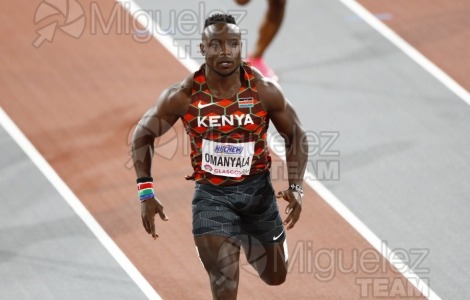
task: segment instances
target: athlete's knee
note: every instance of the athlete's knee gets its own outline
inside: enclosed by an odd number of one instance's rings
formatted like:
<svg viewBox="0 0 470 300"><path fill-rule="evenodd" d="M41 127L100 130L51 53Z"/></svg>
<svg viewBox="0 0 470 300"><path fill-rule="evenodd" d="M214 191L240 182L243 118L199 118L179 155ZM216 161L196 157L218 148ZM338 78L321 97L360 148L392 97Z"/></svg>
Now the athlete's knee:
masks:
<svg viewBox="0 0 470 300"><path fill-rule="evenodd" d="M276 24L280 26L282 22L284 16L286 3L285 0L269 0L269 4L266 18L271 22Z"/></svg>
<svg viewBox="0 0 470 300"><path fill-rule="evenodd" d="M208 237L204 238L196 238L196 246L199 257L204 267L208 273L212 282L215 284L222 284L228 280L232 280L238 278L239 260L240 249L238 244L234 241L228 238L212 237Z"/></svg>
<svg viewBox="0 0 470 300"><path fill-rule="evenodd" d="M205 269L209 274L213 278L217 277L219 273L220 274L229 279L235 278L238 271L239 265L239 259L234 255L226 255L222 256L216 255L205 255L200 253L200 258L203 265ZM200 250L199 248L199 252L204 252Z"/></svg>
<svg viewBox="0 0 470 300"><path fill-rule="evenodd" d="M204 266L209 276L212 292L215 299L236 299L239 281L239 251L235 248L228 252L222 245L218 255L214 255L203 260Z"/></svg>
<svg viewBox="0 0 470 300"><path fill-rule="evenodd" d="M279 270L279 271L267 274L268 273L263 274L261 277L262 280L267 284L271 286L277 286L283 284L286 280L287 275L287 271L283 270Z"/></svg>
<svg viewBox="0 0 470 300"><path fill-rule="evenodd" d="M251 0L234 0L238 3L236 4L243 5L247 4L247 3Z"/></svg>
<svg viewBox="0 0 470 300"><path fill-rule="evenodd" d="M279 9L283 9L284 8L286 4L286 0L269 0L269 5L273 8Z"/></svg>

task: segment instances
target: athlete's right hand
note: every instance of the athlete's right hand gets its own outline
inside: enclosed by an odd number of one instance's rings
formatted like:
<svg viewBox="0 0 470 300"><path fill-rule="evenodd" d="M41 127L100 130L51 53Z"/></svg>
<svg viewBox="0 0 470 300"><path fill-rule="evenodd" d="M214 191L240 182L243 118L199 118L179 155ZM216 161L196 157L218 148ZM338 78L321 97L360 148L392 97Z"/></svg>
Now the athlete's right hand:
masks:
<svg viewBox="0 0 470 300"><path fill-rule="evenodd" d="M155 230L155 215L158 213L161 219L167 222L169 219L163 211L163 206L160 201L156 198L151 198L146 200L141 203L141 212L142 222L146 232L152 236L154 240L159 236Z"/></svg>

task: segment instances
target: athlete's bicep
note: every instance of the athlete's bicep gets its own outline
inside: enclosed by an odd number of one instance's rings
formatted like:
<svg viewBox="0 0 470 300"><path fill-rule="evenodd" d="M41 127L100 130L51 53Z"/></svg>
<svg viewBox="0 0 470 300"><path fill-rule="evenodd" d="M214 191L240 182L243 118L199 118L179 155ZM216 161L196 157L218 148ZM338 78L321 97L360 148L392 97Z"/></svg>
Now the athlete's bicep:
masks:
<svg viewBox="0 0 470 300"><path fill-rule="evenodd" d="M284 95L280 87L277 83L264 79L259 82L260 84L259 93L263 100L264 106L269 115L270 119L277 130L285 138L291 140L295 134L297 129L301 126L297 115L291 104Z"/></svg>
<svg viewBox="0 0 470 300"><path fill-rule="evenodd" d="M159 137L165 133L175 124L178 119L178 116L171 114L166 113L166 109L160 105L156 104L145 114L139 122L138 127L140 127L144 130L149 134L155 137Z"/></svg>
<svg viewBox="0 0 470 300"><path fill-rule="evenodd" d="M286 139L292 141L297 130L301 129L301 125L298 117L290 102L286 98L284 104L282 109L271 111L269 115L272 122L278 132Z"/></svg>
<svg viewBox="0 0 470 300"><path fill-rule="evenodd" d="M147 111L139 122L138 127L142 128L146 133L158 138L165 133L176 123L180 116L179 112L183 110L180 99L181 95L178 95L179 91L176 87L171 87L162 93L156 104Z"/></svg>

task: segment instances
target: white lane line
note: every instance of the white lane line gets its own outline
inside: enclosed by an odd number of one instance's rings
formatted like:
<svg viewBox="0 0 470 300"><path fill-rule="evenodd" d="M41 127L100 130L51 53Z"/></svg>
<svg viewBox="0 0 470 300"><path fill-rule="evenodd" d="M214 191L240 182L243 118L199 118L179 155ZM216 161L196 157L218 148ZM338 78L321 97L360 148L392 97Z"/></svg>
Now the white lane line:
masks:
<svg viewBox="0 0 470 300"><path fill-rule="evenodd" d="M417 50L408 43L391 29L366 9L360 4L354 0L338 0L350 9L367 23L381 34L396 46L418 64L431 74L445 86L459 97L463 101L470 105L470 93L447 74L438 67Z"/></svg>
<svg viewBox="0 0 470 300"><path fill-rule="evenodd" d="M340 215L357 231L380 253L420 292L429 299L436 300L441 299L429 286L426 282L427 281L422 279L409 268L403 260L398 256L374 233L350 210L330 191L319 181L315 177L312 173L307 172L306 175L305 182Z"/></svg>
<svg viewBox="0 0 470 300"><path fill-rule="evenodd" d="M127 257L109 236L72 191L21 131L0 106L0 124L36 166L80 218L112 256L149 299L162 300L158 294Z"/></svg>
<svg viewBox="0 0 470 300"><path fill-rule="evenodd" d="M360 220L336 197L322 184L316 180L313 174L307 172L305 176L306 178L305 182L314 190L341 216L357 231L380 253L412 284L424 295L430 299L440 299L425 282L409 268L403 268L407 265L387 246ZM151 33L156 40L162 43L169 52L190 72L194 72L199 68L199 64L188 55L183 47L179 47L175 41L169 36L160 36L157 32L162 32L159 28L157 22L148 22L151 18L148 14L143 16L143 11L139 5L132 0L116 0L133 15L138 15L143 17L141 20L137 19L146 30ZM274 150L274 139L270 139L269 146L273 152L285 161L285 155ZM183 52L185 59L180 59Z"/></svg>
<svg viewBox="0 0 470 300"><path fill-rule="evenodd" d="M304 182L307 184L344 219L387 260L392 265L420 292L429 299L436 300L441 299L429 286L426 281L422 279L410 269L404 261L395 253L369 228L329 190L316 178L316 176L308 171L306 171ZM268 141L271 151L279 157L285 162L285 153L279 146L279 141L271 137Z"/></svg>
<svg viewBox="0 0 470 300"><path fill-rule="evenodd" d="M146 30L148 32L152 34L152 36L172 54L186 67L193 72L199 69L199 64L188 56L185 48L181 46L169 36L159 34L163 31L160 26L143 8L133 0L115 0L125 9L129 12L131 16L137 20Z"/></svg>

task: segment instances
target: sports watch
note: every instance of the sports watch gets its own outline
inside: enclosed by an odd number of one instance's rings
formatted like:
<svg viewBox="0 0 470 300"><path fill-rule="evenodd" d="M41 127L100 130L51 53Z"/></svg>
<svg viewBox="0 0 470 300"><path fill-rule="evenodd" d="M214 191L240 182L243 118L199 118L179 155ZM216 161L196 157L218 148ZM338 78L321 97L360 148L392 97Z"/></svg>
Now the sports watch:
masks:
<svg viewBox="0 0 470 300"><path fill-rule="evenodd" d="M299 195L301 199L304 195L303 188L298 184L292 184L289 186L289 190L290 189L297 192Z"/></svg>

